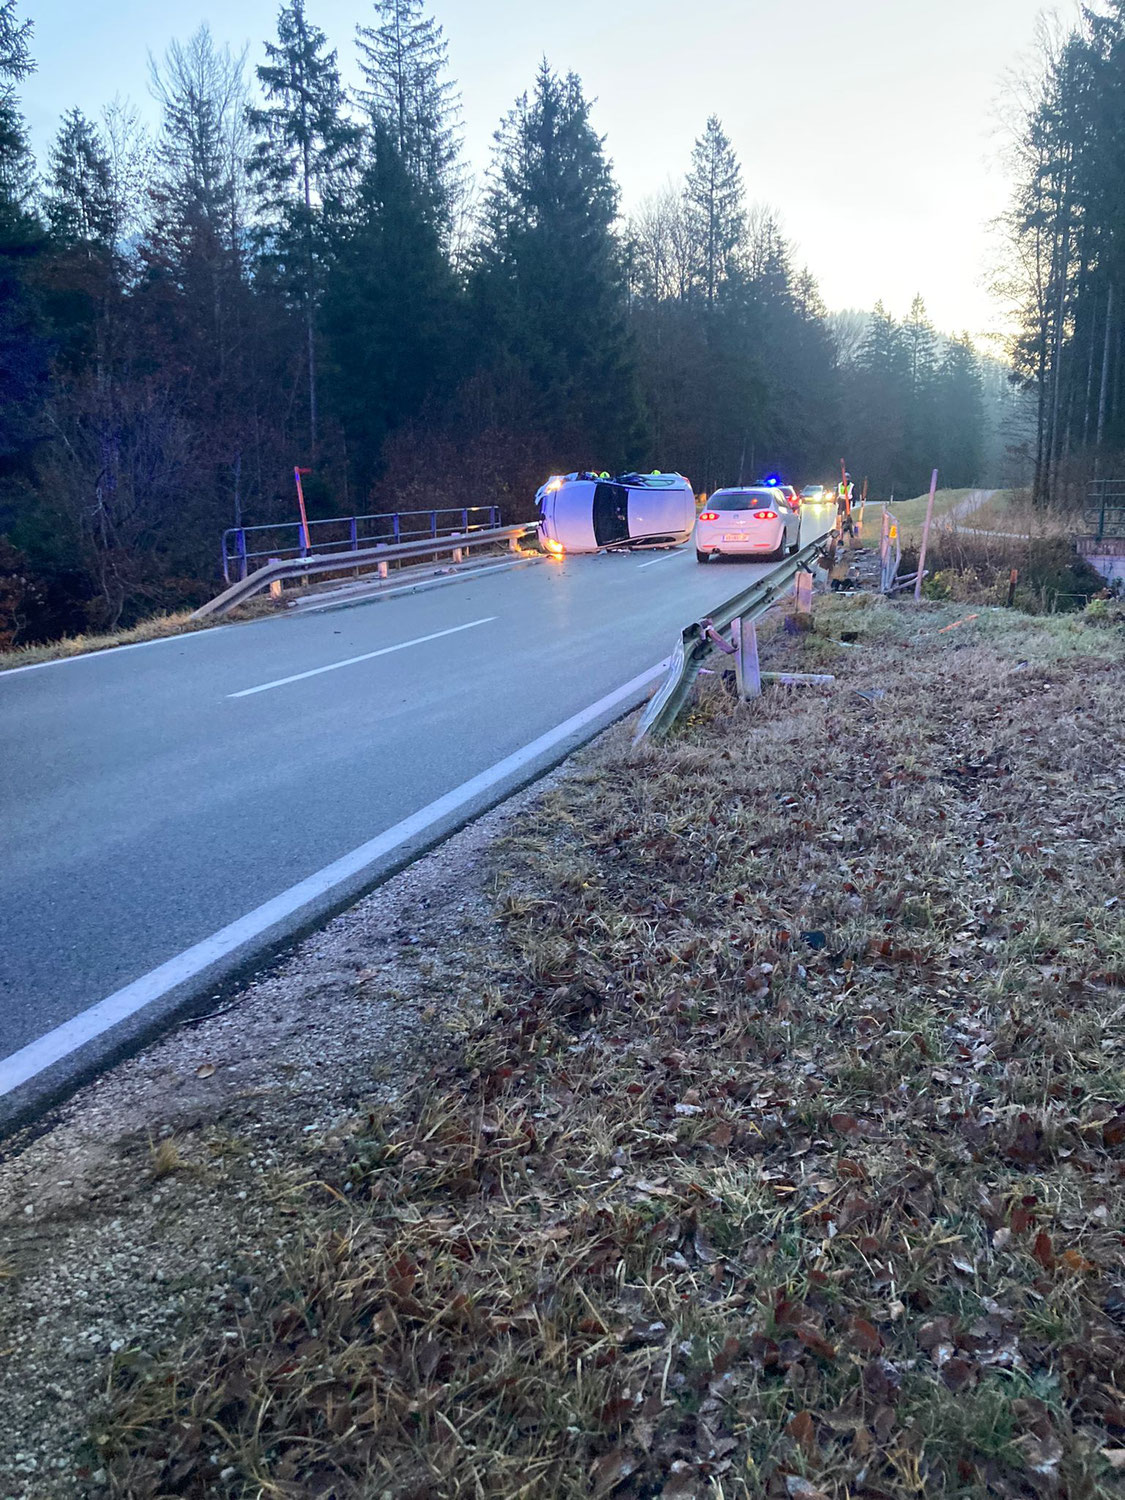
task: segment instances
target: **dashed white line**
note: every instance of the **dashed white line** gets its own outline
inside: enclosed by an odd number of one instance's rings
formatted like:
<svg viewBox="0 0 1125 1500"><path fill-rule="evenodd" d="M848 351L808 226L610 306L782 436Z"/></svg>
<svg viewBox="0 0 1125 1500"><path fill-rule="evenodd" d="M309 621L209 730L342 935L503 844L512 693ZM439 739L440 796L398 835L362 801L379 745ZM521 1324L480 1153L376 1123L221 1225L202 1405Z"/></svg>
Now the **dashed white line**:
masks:
<svg viewBox="0 0 1125 1500"><path fill-rule="evenodd" d="M485 617L464 624L332 663L225 695L231 699L243 698L340 669L458 633L493 621L498 617Z"/></svg>
<svg viewBox="0 0 1125 1500"><path fill-rule="evenodd" d="M638 566L638 571L661 563L683 554L678 551L653 559Z"/></svg>

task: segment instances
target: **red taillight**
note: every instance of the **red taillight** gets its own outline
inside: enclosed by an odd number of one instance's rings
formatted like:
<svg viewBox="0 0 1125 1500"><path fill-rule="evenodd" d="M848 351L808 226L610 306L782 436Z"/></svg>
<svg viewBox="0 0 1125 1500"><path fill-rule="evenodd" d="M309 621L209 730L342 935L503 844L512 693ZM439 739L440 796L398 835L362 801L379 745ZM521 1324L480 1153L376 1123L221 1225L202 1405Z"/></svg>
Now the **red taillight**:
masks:
<svg viewBox="0 0 1125 1500"><path fill-rule="evenodd" d="M753 518L762 521L774 520L778 518L778 513L773 510L761 510L753 513Z"/></svg>
<svg viewBox="0 0 1125 1500"><path fill-rule="evenodd" d="M712 511L705 511L700 513L698 519L701 521L715 521L719 519L719 513Z"/></svg>

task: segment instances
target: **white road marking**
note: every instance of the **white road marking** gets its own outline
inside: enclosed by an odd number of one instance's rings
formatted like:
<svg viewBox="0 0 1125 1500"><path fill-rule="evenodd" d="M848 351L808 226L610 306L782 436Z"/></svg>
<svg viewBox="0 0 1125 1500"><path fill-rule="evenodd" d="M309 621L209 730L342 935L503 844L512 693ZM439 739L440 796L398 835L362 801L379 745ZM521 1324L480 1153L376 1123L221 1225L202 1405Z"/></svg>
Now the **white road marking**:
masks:
<svg viewBox="0 0 1125 1500"><path fill-rule="evenodd" d="M673 552L639 565L639 571L683 554L679 552Z"/></svg>
<svg viewBox="0 0 1125 1500"><path fill-rule="evenodd" d="M156 639L97 649L72 655L0 670L0 682L9 677L49 667L57 667L73 663L114 657L129 651L201 638L231 626L210 626L196 631L185 631Z"/></svg>
<svg viewBox="0 0 1125 1500"><path fill-rule="evenodd" d="M464 624L332 663L226 695L229 698L243 698L349 666L397 652L404 649L455 634L493 621L498 617L485 617Z"/></svg>
<svg viewBox="0 0 1125 1500"><path fill-rule="evenodd" d="M664 660L518 750L319 871L0 1061L0 1097L5 1096L246 944L264 934L429 829L605 715L631 699L668 669Z"/></svg>

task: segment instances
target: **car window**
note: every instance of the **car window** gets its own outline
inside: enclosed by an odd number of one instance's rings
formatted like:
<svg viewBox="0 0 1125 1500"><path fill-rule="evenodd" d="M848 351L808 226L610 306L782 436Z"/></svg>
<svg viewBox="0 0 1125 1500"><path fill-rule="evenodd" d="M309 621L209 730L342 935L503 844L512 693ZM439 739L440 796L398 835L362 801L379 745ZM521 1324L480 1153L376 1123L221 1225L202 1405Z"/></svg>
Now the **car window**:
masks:
<svg viewBox="0 0 1125 1500"><path fill-rule="evenodd" d="M776 502L775 498L769 491L721 491L712 495L707 503L708 508L720 511L730 511L753 510L773 506Z"/></svg>

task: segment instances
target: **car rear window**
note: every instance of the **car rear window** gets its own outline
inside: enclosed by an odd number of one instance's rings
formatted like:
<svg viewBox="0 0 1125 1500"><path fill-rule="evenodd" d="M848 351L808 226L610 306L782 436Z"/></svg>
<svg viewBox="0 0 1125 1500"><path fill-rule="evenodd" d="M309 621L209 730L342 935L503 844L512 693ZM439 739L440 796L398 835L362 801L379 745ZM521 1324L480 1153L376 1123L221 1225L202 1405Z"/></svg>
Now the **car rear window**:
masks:
<svg viewBox="0 0 1125 1500"><path fill-rule="evenodd" d="M776 497L769 491L759 490L757 491L722 491L712 494L707 503L709 508L720 511L752 510L776 505Z"/></svg>

